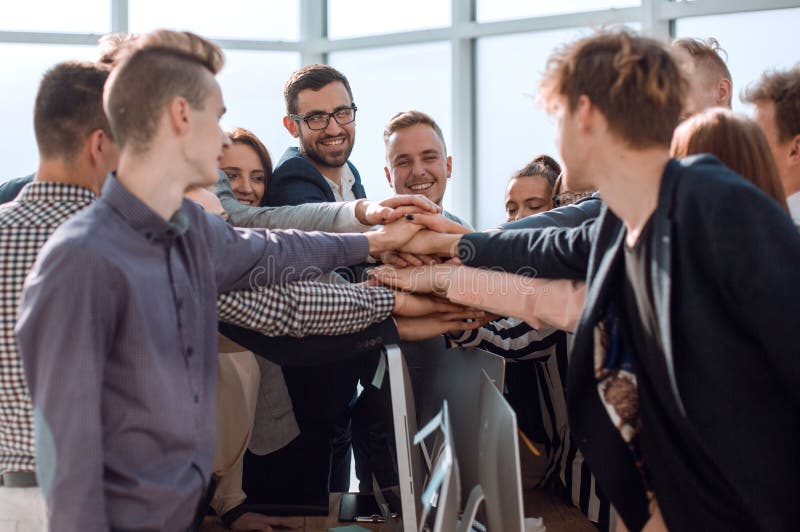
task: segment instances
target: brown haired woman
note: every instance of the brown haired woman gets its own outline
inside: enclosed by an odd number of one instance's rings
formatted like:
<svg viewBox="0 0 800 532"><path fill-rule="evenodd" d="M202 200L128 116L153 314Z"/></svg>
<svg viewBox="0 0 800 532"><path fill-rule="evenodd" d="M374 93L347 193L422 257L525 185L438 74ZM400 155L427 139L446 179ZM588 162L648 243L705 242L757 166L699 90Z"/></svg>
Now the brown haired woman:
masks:
<svg viewBox="0 0 800 532"><path fill-rule="evenodd" d="M752 183L777 202L784 210L788 211L785 193L779 178L778 171L765 136L758 124L752 120L723 108L715 108L696 115L680 124L673 135L670 151L670 155L675 158L701 153L709 153L715 156L729 168Z"/></svg>
<svg viewBox="0 0 800 532"><path fill-rule="evenodd" d="M220 163L220 167L229 178L233 194L240 203L250 206L262 206L266 190L266 186L273 170L271 158L266 148L256 135L244 128L236 128L228 134L231 140L231 145L224 150Z"/></svg>

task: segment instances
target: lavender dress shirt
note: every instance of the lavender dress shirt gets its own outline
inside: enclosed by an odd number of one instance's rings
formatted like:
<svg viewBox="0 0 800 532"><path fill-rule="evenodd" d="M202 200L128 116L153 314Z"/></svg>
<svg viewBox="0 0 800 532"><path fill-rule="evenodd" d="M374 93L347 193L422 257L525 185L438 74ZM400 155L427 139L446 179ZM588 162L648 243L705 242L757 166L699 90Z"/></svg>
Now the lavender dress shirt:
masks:
<svg viewBox="0 0 800 532"><path fill-rule="evenodd" d="M308 278L318 272L362 262L369 253L365 236L234 229L186 199L168 223L109 176L98 201L62 225L45 244L25 283L16 333L34 408L38 478L47 501L52 530L187 530L199 500L210 480L215 436L217 294L250 287L253 282L264 284Z"/></svg>

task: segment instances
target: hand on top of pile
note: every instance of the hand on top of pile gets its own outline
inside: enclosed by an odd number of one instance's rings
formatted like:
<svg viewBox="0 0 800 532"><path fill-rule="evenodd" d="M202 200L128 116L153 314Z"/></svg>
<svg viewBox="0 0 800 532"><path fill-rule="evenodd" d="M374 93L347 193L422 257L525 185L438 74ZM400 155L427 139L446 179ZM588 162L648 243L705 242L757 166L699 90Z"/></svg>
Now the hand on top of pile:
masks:
<svg viewBox="0 0 800 532"><path fill-rule="evenodd" d="M373 201L365 199L357 200L355 210L356 216L359 222L364 225L383 225L399 219L409 214L420 213L427 213L434 215L440 213L442 209L432 201L423 195L398 195L379 201Z"/></svg>

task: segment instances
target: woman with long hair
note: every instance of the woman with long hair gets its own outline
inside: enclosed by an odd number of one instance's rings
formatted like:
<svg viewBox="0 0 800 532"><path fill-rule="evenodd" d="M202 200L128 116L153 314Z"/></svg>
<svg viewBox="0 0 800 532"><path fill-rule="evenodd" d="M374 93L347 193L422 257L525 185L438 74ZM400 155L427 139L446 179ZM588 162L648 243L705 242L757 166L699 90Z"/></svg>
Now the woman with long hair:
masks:
<svg viewBox="0 0 800 532"><path fill-rule="evenodd" d="M225 149L220 163L220 167L228 177L233 194L240 203L251 206L263 206L267 184L272 174L273 170L271 158L267 149L254 133L244 128L236 128L228 134L231 140L231 145Z"/></svg>
<svg viewBox="0 0 800 532"><path fill-rule="evenodd" d="M764 133L755 121L724 108L713 108L690 118L680 124L673 134L670 155L675 158L680 158L695 154L706 153L714 155L725 165L752 183L772 198L788 212L785 193L779 178L776 166Z"/></svg>

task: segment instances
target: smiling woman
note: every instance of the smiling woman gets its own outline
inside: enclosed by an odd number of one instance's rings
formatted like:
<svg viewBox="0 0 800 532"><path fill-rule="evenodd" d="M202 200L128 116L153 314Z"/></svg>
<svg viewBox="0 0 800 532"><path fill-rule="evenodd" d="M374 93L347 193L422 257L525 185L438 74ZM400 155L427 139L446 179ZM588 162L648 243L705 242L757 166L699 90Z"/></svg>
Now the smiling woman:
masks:
<svg viewBox="0 0 800 532"><path fill-rule="evenodd" d="M240 203L252 206L259 206L263 204L267 182L272 174L272 162L268 151L261 141L249 130L242 128L237 128L228 134L232 144L225 149L219 166L229 178L233 194Z"/></svg>

